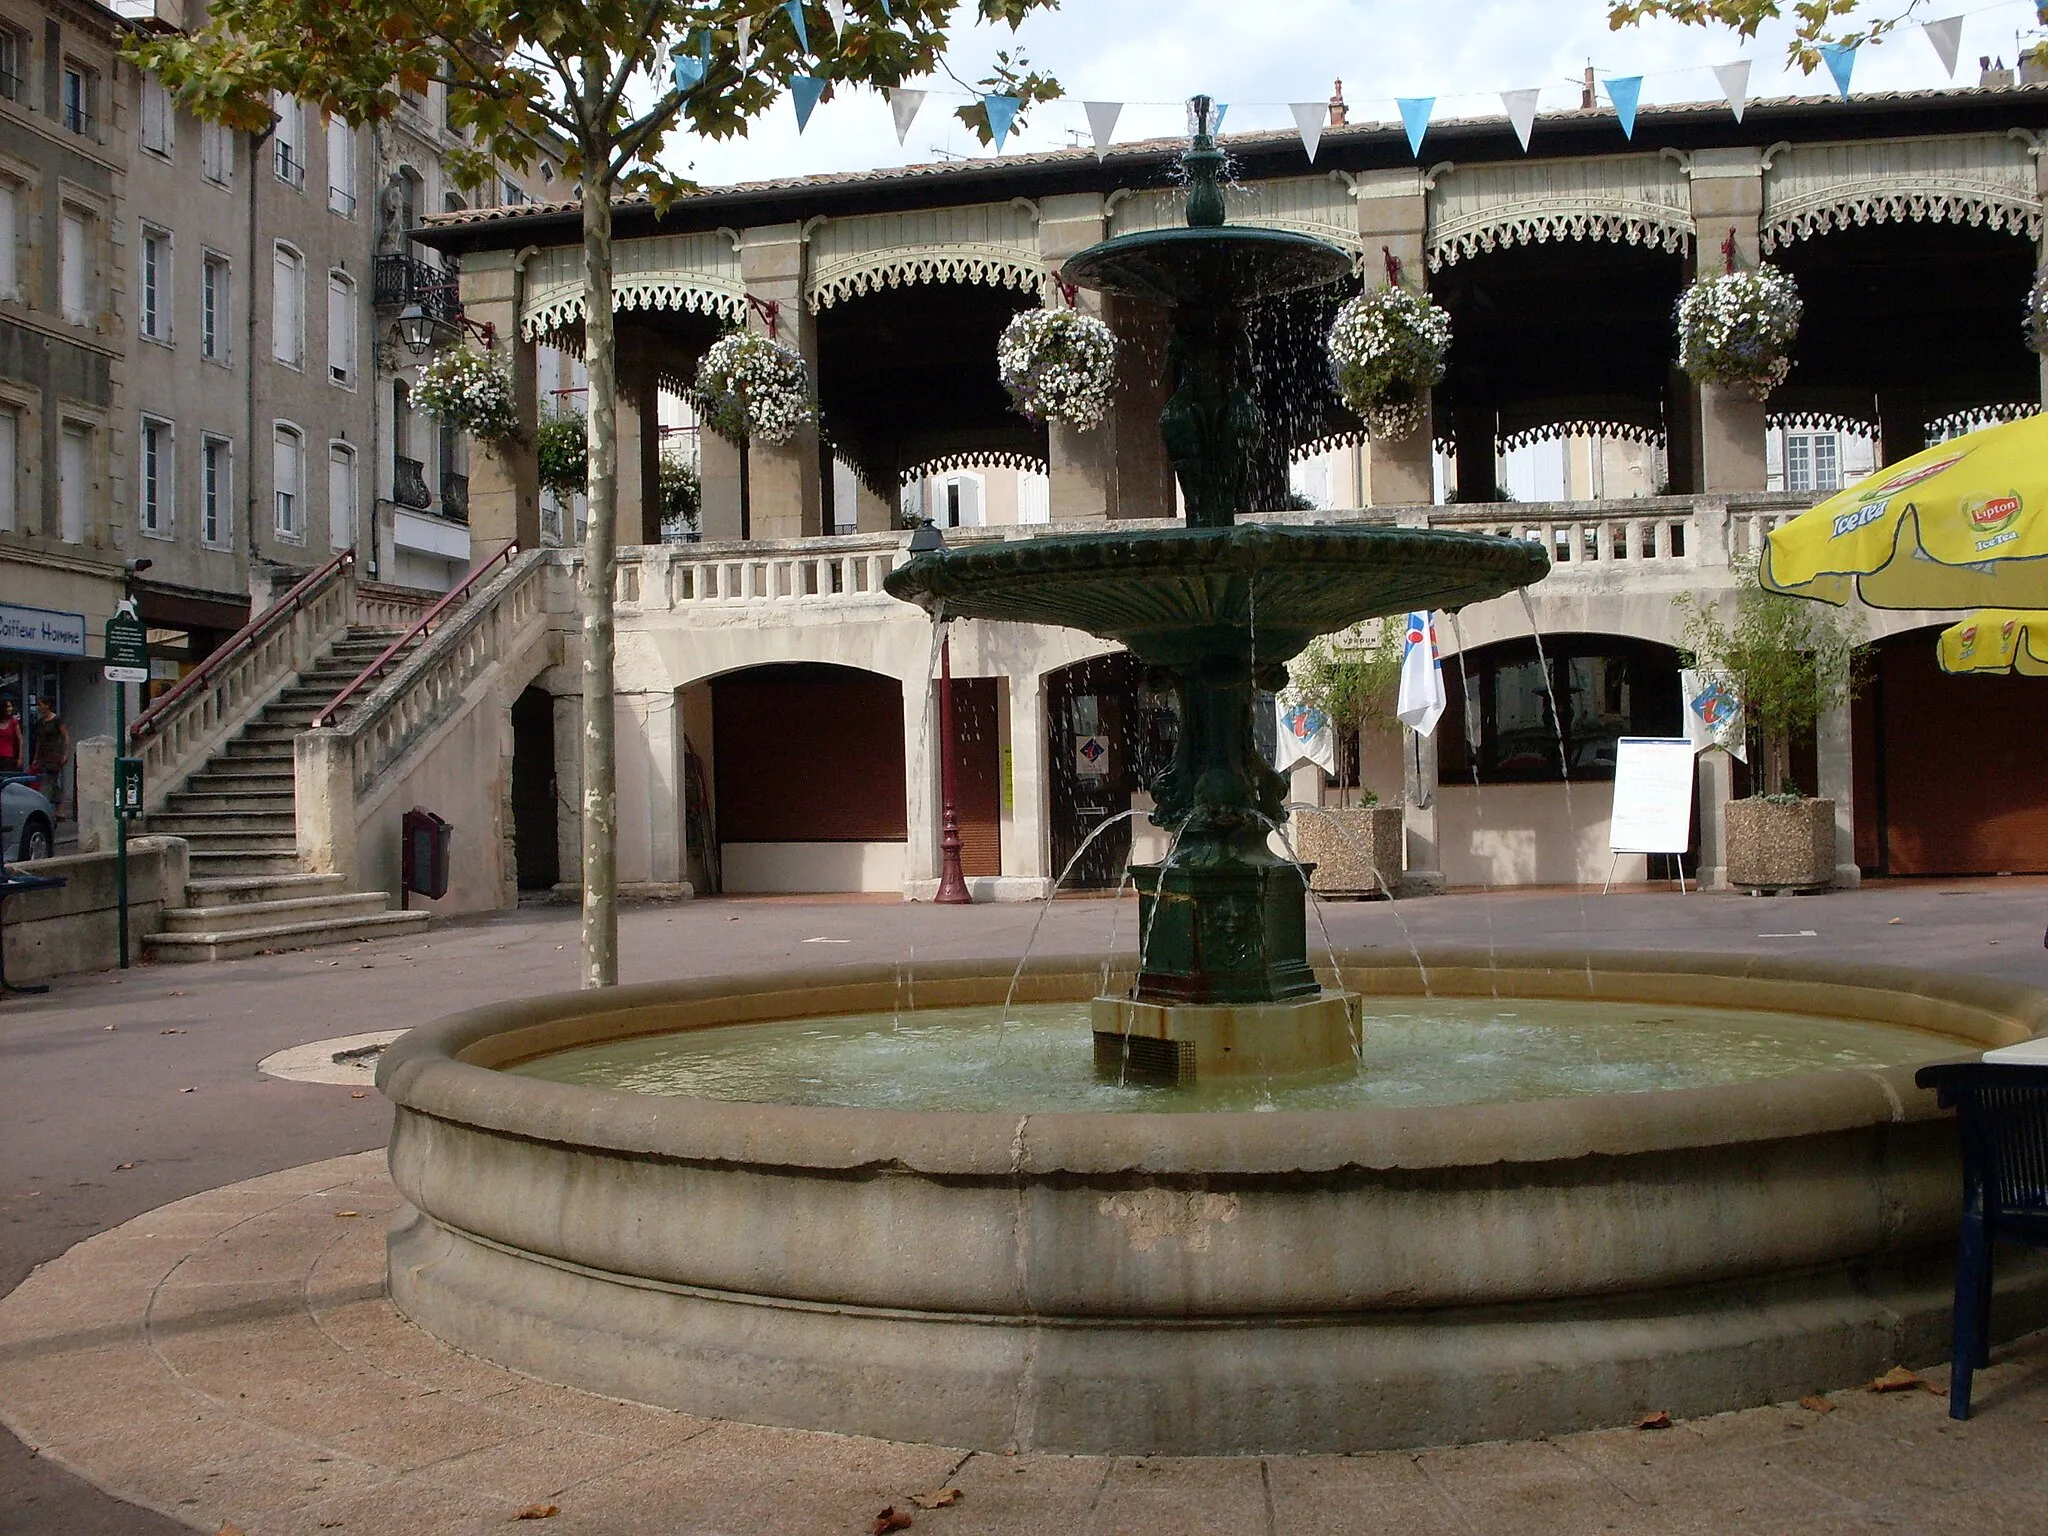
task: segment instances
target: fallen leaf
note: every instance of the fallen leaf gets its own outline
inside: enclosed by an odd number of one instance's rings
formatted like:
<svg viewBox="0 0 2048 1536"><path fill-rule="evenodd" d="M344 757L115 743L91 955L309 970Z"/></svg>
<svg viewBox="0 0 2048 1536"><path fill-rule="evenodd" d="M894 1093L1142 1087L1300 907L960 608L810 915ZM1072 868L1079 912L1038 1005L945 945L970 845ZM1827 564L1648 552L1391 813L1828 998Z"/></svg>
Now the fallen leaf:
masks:
<svg viewBox="0 0 2048 1536"><path fill-rule="evenodd" d="M176 997L182 997L187 995L185 991L181 989L172 989L167 996Z"/></svg>
<svg viewBox="0 0 2048 1536"><path fill-rule="evenodd" d="M1868 1384L1868 1390L1881 1393L1916 1390L1923 1388L1927 1385L1918 1374L1902 1366L1895 1366Z"/></svg>
<svg viewBox="0 0 2048 1536"><path fill-rule="evenodd" d="M333 1213L337 1219L344 1218L352 1218L360 1216L360 1211L351 1209L337 1211Z"/></svg>
<svg viewBox="0 0 2048 1536"><path fill-rule="evenodd" d="M179 1035L188 1032L183 1028L166 1028L160 1030L160 1035Z"/></svg>
<svg viewBox="0 0 2048 1536"><path fill-rule="evenodd" d="M513 1518L517 1520L537 1520L551 1518L560 1513L557 1505L549 1503L529 1505L519 1510Z"/></svg>
<svg viewBox="0 0 2048 1536"><path fill-rule="evenodd" d="M1902 919L1898 917L1894 917L1888 920L1888 925L1901 925Z"/></svg>
<svg viewBox="0 0 2048 1536"><path fill-rule="evenodd" d="M942 1508L958 1503L964 1495L958 1487L949 1486L928 1494L912 1494L912 1501L922 1509L931 1510Z"/></svg>
<svg viewBox="0 0 2048 1536"><path fill-rule="evenodd" d="M187 1094L196 1093L196 1087L192 1086L188 1086L179 1091L183 1094Z"/></svg>
<svg viewBox="0 0 2048 1536"><path fill-rule="evenodd" d="M350 1098L354 1100L360 1100L368 1097L367 1091L363 1090L356 1090L350 1092Z"/></svg>
<svg viewBox="0 0 2048 1536"><path fill-rule="evenodd" d="M113 1024L109 1024L103 1027L103 1031L111 1032L116 1030L117 1026Z"/></svg>
<svg viewBox="0 0 2048 1536"><path fill-rule="evenodd" d="M883 1536L887 1533L907 1529L913 1525L913 1518L909 1513L897 1510L893 1505L884 1508L875 1518L872 1529L874 1536Z"/></svg>
<svg viewBox="0 0 2048 1536"><path fill-rule="evenodd" d="M1938 1397L1947 1397L1949 1393L1948 1386L1923 1380L1921 1384L1926 1391Z"/></svg>
<svg viewBox="0 0 2048 1536"><path fill-rule="evenodd" d="M216 1536L247 1536L242 1527L232 1523L224 1523L220 1528Z"/></svg>
<svg viewBox="0 0 2048 1536"><path fill-rule="evenodd" d="M136 1165L132 1162L124 1162L117 1165L115 1171L121 1171L132 1170Z"/></svg>
<svg viewBox="0 0 2048 1536"><path fill-rule="evenodd" d="M1668 1411L1659 1410L1643 1416L1637 1421L1636 1426L1639 1430L1659 1430L1671 1428L1673 1421Z"/></svg>
<svg viewBox="0 0 2048 1536"><path fill-rule="evenodd" d="M1800 1407L1816 1414L1824 1415L1834 1411L1835 1405L1824 1397L1816 1395L1801 1399L1799 1403Z"/></svg>

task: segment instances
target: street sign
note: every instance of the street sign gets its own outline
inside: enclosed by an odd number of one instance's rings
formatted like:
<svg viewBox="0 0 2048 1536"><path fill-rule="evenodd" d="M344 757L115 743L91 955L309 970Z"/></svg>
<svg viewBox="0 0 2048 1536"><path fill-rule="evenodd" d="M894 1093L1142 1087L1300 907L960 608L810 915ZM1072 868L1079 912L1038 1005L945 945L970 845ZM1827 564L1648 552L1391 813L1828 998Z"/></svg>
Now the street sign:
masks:
<svg viewBox="0 0 2048 1536"><path fill-rule="evenodd" d="M143 763L141 759L130 757L117 757L115 761L115 808L117 816L125 818L140 817L143 813Z"/></svg>
<svg viewBox="0 0 2048 1536"><path fill-rule="evenodd" d="M104 630L105 654L104 677L116 683L147 682L149 677L146 628L135 611L134 600L125 599L107 621Z"/></svg>

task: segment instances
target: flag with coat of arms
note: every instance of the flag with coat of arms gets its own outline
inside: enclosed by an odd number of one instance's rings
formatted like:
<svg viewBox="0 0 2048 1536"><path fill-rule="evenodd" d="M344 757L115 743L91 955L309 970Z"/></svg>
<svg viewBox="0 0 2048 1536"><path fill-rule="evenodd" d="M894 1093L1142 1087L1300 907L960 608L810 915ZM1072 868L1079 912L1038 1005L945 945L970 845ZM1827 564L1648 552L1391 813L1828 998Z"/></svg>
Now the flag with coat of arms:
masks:
<svg viewBox="0 0 2048 1536"><path fill-rule="evenodd" d="M1275 737L1275 769L1284 775L1303 762L1312 763L1333 779L1336 773L1335 735L1330 717L1322 709L1284 693L1276 697L1277 727Z"/></svg>
<svg viewBox="0 0 2048 1536"><path fill-rule="evenodd" d="M1407 615L1396 708L1397 717L1420 736L1430 736L1446 708L1441 659L1432 616L1429 612L1412 612Z"/></svg>
<svg viewBox="0 0 2048 1536"><path fill-rule="evenodd" d="M1743 713L1740 699L1728 683L1692 669L1683 669L1680 673L1681 694L1684 702L1686 733L1695 753L1714 748L1724 749L1739 760L1746 761Z"/></svg>

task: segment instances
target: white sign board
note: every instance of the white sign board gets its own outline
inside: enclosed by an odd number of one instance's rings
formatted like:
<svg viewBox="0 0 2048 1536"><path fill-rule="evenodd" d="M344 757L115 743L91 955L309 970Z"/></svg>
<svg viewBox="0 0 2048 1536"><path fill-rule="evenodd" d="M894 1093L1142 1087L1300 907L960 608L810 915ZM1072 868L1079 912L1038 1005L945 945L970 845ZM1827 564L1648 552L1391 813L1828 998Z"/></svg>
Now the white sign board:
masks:
<svg viewBox="0 0 2048 1536"><path fill-rule="evenodd" d="M1689 847L1695 764L1694 748L1687 738L1621 738L1617 744L1613 805L1610 821L1610 849L1612 853L1681 854Z"/></svg>

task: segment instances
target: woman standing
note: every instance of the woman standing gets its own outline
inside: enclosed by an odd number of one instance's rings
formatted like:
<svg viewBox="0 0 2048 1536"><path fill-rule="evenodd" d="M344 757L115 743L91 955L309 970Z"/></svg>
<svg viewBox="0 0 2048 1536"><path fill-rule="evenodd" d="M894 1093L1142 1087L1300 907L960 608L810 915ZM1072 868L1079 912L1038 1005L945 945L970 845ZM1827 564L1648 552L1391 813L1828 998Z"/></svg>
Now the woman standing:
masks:
<svg viewBox="0 0 2048 1536"><path fill-rule="evenodd" d="M22 771L24 764L24 740L22 724L11 699L0 698L0 774L16 774Z"/></svg>

